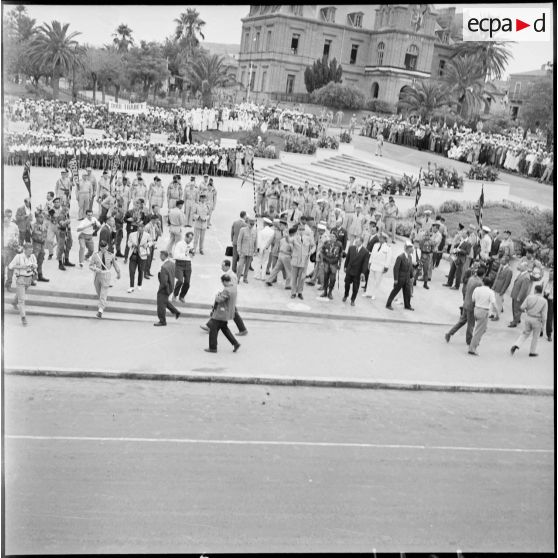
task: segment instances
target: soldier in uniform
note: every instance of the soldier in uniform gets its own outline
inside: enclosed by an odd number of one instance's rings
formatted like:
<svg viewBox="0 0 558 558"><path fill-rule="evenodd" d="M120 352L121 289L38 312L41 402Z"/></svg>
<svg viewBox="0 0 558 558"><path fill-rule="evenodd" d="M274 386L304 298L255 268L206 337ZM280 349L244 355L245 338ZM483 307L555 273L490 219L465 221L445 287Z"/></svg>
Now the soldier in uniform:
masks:
<svg viewBox="0 0 558 558"><path fill-rule="evenodd" d="M61 172L61 177L57 180L55 188L55 196L58 197L63 205L69 205L71 197L72 182L68 175L68 170L64 168Z"/></svg>
<svg viewBox="0 0 558 558"><path fill-rule="evenodd" d="M342 244L338 239L335 229L330 232L330 238L322 246L321 250L324 273L323 288L323 292L320 296L323 298L328 297L331 301L333 298L332 294L336 279L336 275L340 267L343 253L343 248Z"/></svg>
<svg viewBox="0 0 558 558"><path fill-rule="evenodd" d="M168 209L169 211L175 207L177 200L183 199L183 195L182 186L179 181L180 179L180 175L174 175L173 180L169 185L167 189L167 197Z"/></svg>
<svg viewBox="0 0 558 558"><path fill-rule="evenodd" d="M45 220L45 214L40 209L35 215L35 222L32 228L31 236L33 252L37 261L38 282L49 282L49 280L43 276L42 266L44 261L45 253L44 248L48 231L48 224Z"/></svg>
<svg viewBox="0 0 558 558"><path fill-rule="evenodd" d="M432 237L430 229L422 229L419 233L417 239L419 240L421 252L421 262L423 285L425 289L429 289L428 282L431 278L431 274L433 253L437 245Z"/></svg>
<svg viewBox="0 0 558 558"><path fill-rule="evenodd" d="M256 208L258 216L263 216L266 211L266 194L269 187L269 182L266 178L256 187Z"/></svg>
<svg viewBox="0 0 558 558"><path fill-rule="evenodd" d="M195 177L191 176L190 181L188 186L184 188L184 210L185 216L186 226L192 227L193 223L193 213L194 207L198 197L198 189L195 182Z"/></svg>
<svg viewBox="0 0 558 558"><path fill-rule="evenodd" d="M157 176L155 176L153 181L149 187L147 196L149 211L152 211L154 205L161 207L163 206L164 198L164 188L162 184L161 179Z"/></svg>
<svg viewBox="0 0 558 558"><path fill-rule="evenodd" d="M215 209L217 201L217 191L215 187L213 182L213 178L209 178L208 186L206 192L206 198L210 210L207 225L209 229L211 226L211 216Z"/></svg>
<svg viewBox="0 0 558 558"><path fill-rule="evenodd" d="M193 212L194 232L194 251L197 251L199 246L199 253L203 255L204 242L208 219L209 219L210 209L206 201L206 195L204 192L200 192L199 197L199 201L195 204Z"/></svg>
<svg viewBox="0 0 558 558"><path fill-rule="evenodd" d="M97 181L95 176L93 175L91 167L87 167L86 170L86 175L89 181L91 182L92 186L92 191L94 194L97 190ZM93 210L93 204L94 196L92 195L90 199L89 209Z"/></svg>
<svg viewBox="0 0 558 558"><path fill-rule="evenodd" d="M343 228L344 228L348 231L352 223L355 212L356 204L353 198L353 194L349 192L349 194L343 202L343 208L345 215L343 224Z"/></svg>
<svg viewBox="0 0 558 558"><path fill-rule="evenodd" d="M355 207L356 211L347 230L349 238L349 242L352 243L356 237L360 237L362 236L364 220L364 215L362 212L362 207L359 203Z"/></svg>
<svg viewBox="0 0 558 558"><path fill-rule="evenodd" d="M67 207L62 205L57 221L58 230L57 235L59 269L65 271L67 267L73 267L76 265L69 262L69 253L73 243L70 225L71 221L69 216Z"/></svg>
<svg viewBox="0 0 558 558"><path fill-rule="evenodd" d="M93 189L93 185L90 179L87 174L83 174L81 179L78 183L76 187L77 191L78 211L78 219L82 220L85 216L87 211L91 209L91 201L94 194Z"/></svg>

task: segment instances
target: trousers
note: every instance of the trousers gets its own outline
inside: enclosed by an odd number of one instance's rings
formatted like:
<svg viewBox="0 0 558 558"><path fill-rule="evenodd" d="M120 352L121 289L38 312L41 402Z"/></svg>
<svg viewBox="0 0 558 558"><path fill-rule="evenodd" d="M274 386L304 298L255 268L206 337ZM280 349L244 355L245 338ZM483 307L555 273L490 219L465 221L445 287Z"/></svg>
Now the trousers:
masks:
<svg viewBox="0 0 558 558"><path fill-rule="evenodd" d="M138 272L138 286L142 286L143 278L144 268L146 261L136 256L136 257L132 256L129 261L129 273L130 287L133 288L134 286L136 269Z"/></svg>
<svg viewBox="0 0 558 558"><path fill-rule="evenodd" d="M198 249L198 243L199 245L199 250L203 252L204 246L204 242L206 230L205 228L194 228L194 250L197 251Z"/></svg>
<svg viewBox="0 0 558 558"><path fill-rule="evenodd" d="M57 235L58 247L58 252L57 256L58 260L65 261L69 261L69 253L73 243L71 232L67 231L63 231L59 230Z"/></svg>
<svg viewBox="0 0 558 558"><path fill-rule="evenodd" d="M522 332L513 345L520 347L531 335L530 354L536 354L537 347L540 334L541 330L542 332L543 325L540 319L527 315L526 315Z"/></svg>
<svg viewBox="0 0 558 558"><path fill-rule="evenodd" d="M331 294L335 285L336 277L339 267L335 264L323 262L324 276L323 284L324 293Z"/></svg>
<svg viewBox="0 0 558 558"><path fill-rule="evenodd" d="M247 282L249 269L252 262L253 256L247 255L240 255L237 267L238 271L237 274L239 282L243 275L244 282Z"/></svg>
<svg viewBox="0 0 558 558"><path fill-rule="evenodd" d="M209 350L217 350L217 342L218 332L222 331L225 336L233 346L238 345L238 342L228 327L228 322L211 318L209 321Z"/></svg>
<svg viewBox="0 0 558 558"><path fill-rule="evenodd" d="M353 303L356 299L360 285L360 275L353 275L345 274L345 284L344 297L346 298L350 295L348 294L352 285L352 291L351 300Z"/></svg>
<svg viewBox="0 0 558 558"><path fill-rule="evenodd" d="M425 284L431 280L432 272L432 253L426 253L422 252L421 256L422 274L423 280Z"/></svg>
<svg viewBox="0 0 558 558"><path fill-rule="evenodd" d="M160 323L166 324L166 309L169 309L173 315L179 315L179 312L173 304L168 300L169 296L168 294L157 292L157 312L158 318Z"/></svg>
<svg viewBox="0 0 558 558"><path fill-rule="evenodd" d="M84 263L84 254L86 248L87 250L87 254L85 254L85 259L90 258L94 251L94 244L92 235L86 234L81 233L78 237L79 245L79 263Z"/></svg>
<svg viewBox="0 0 558 558"><path fill-rule="evenodd" d="M470 345L472 339L475 322L474 314L472 308L466 308L464 307L461 314L460 318L456 324L449 330L448 335L454 335L460 328L467 324L466 335L466 344Z"/></svg>
<svg viewBox="0 0 558 558"><path fill-rule="evenodd" d="M404 307L408 308L412 307L410 303L411 297L412 279L409 279L405 281L398 281L394 286L388 297L387 301L386 306L390 306L398 293L402 290L403 291Z"/></svg>
<svg viewBox="0 0 558 558"><path fill-rule="evenodd" d="M175 275L176 281L173 293L175 297L184 298L189 290L192 270L191 263L190 261L180 260L175 260Z"/></svg>
<svg viewBox="0 0 558 558"><path fill-rule="evenodd" d="M385 274L382 269L381 271L370 270L370 274L365 292L367 296L368 295L375 296L378 291L383 278Z"/></svg>
<svg viewBox="0 0 558 558"><path fill-rule="evenodd" d="M487 330L489 310L488 309L478 308L474 308L474 314L475 324L472 339L468 349L471 351L475 351L479 345L482 337Z"/></svg>
<svg viewBox="0 0 558 558"><path fill-rule="evenodd" d="M297 294L301 294L303 291L304 283L306 272L306 266L302 267L296 266L291 266L291 295Z"/></svg>
<svg viewBox="0 0 558 558"><path fill-rule="evenodd" d="M109 286L104 279L102 273L96 273L94 277L94 285L97 295L99 298L99 311L103 312L106 307L109 289Z"/></svg>
<svg viewBox="0 0 558 558"><path fill-rule="evenodd" d="M286 286L290 284L292 271L291 262L291 257L283 254L279 254L277 262L273 268L269 277L267 281L272 283L276 281L278 276L279 272L282 272L285 282Z"/></svg>
<svg viewBox="0 0 558 558"><path fill-rule="evenodd" d="M254 261L254 271L255 269L254 278L257 279L265 279L266 273L266 268L269 257L270 250L269 248L263 251L262 250L255 256Z"/></svg>

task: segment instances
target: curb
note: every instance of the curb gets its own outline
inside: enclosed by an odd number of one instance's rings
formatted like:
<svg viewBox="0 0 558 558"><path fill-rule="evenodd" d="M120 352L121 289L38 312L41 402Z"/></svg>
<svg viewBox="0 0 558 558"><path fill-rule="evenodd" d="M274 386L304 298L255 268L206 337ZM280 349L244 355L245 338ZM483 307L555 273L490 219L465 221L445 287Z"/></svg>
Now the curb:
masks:
<svg viewBox="0 0 558 558"><path fill-rule="evenodd" d="M540 396L554 396L554 389L541 386L534 387L517 385L507 386L476 384L448 384L432 382L411 382L382 380L370 381L311 378L278 377L266 376L220 376L213 374L200 374L179 372L175 373L150 373L92 370L40 368L6 368L5 373L9 375L24 376L43 376L65 378L92 378L130 380L200 382L213 383L289 386L363 389L447 392L505 394Z"/></svg>

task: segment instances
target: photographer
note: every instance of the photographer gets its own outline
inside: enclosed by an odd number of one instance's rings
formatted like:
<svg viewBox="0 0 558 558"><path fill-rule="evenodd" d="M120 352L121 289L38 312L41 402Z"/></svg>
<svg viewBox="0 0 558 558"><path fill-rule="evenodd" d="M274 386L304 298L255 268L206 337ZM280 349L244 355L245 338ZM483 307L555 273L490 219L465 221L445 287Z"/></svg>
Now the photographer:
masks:
<svg viewBox="0 0 558 558"><path fill-rule="evenodd" d="M85 217L77 227L79 247L79 266L83 268L84 260L89 260L94 251L93 234L97 232L102 224L93 216L92 210L87 209L85 213ZM87 254L84 255L85 248L87 248Z"/></svg>

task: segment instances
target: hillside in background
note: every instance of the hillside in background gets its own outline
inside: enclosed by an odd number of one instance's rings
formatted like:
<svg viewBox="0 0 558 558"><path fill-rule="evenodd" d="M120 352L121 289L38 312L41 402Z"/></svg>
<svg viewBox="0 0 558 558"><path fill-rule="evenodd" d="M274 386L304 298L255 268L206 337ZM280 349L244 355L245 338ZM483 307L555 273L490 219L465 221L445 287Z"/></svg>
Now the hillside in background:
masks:
<svg viewBox="0 0 558 558"><path fill-rule="evenodd" d="M203 41L200 45L209 50L211 54L234 56L236 57L239 54L240 46L239 44L233 44L215 43Z"/></svg>

